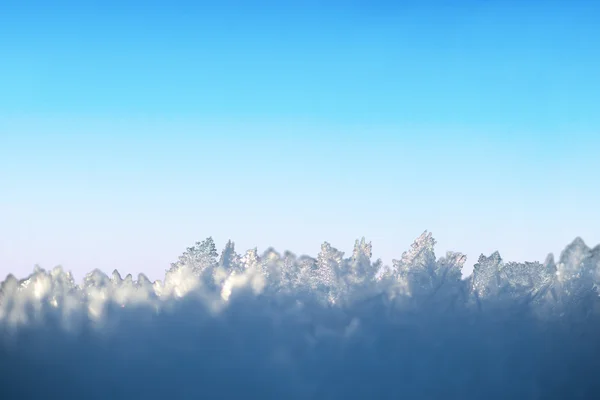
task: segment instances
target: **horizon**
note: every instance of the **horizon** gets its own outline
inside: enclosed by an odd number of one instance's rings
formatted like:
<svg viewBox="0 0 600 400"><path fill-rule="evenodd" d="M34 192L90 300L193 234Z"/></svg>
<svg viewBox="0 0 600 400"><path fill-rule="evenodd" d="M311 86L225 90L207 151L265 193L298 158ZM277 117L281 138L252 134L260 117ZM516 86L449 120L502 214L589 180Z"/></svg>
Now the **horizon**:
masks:
<svg viewBox="0 0 600 400"><path fill-rule="evenodd" d="M4 282L11 276L20 281L25 280L35 275L38 270L49 272L57 268L74 277L75 282L83 283L86 276L90 276L96 271L100 271L107 276L117 273L120 278L130 276L134 281L138 281L140 277L146 278L152 283L163 281L170 269L165 267L164 276L158 276L153 278L148 276L142 271L135 274L128 271L115 268L111 271L104 270L96 268L88 271L79 277L70 270L64 268L59 264L49 268L36 264L30 273L25 276L20 277L10 273L0 283ZM577 236L562 249L559 253L549 252L544 259L523 261L507 260L497 251L487 254L480 254L477 261L473 264L478 264L480 257L492 257L498 253L504 266L509 263L515 263L536 262L541 264L545 264L550 260L554 261L561 258L570 247L583 246L588 249L593 253L600 251L600 243L594 246L590 246L583 238ZM307 257L317 261L317 254L311 254L297 253L290 249L282 250L270 246L264 249L252 248L248 249L240 249L235 246L235 240L228 239L228 240L219 252L220 247L216 244L218 257L222 258L230 243L234 245L236 253L241 256L254 249L256 249L259 257L261 259L270 252L274 252L284 259L286 254L292 255L294 259L299 260ZM469 272L465 273L464 264L461 264L460 270L461 274L461 280L469 280L473 274L472 267ZM377 275L391 269L395 270L391 264L382 263L377 271ZM413 242L415 246L420 238L427 234L432 235L433 240L437 244L434 235L426 230ZM209 240L214 241L211 235L201 241L197 241L192 245L187 247L188 249L200 244L205 240ZM351 261L352 255L342 252L345 260ZM370 260L372 265L376 265L376 261L383 261L380 259L371 258ZM439 260L448 254L436 254L436 259ZM170 268L177 263L176 257L173 257L174 261L170 264ZM399 261L402 257L396 257L391 261ZM356 239L356 243L367 238L362 237L361 239ZM410 247L407 247L402 256L408 252ZM464 255L467 260L469 258L459 251L454 252ZM366 243L373 244L368 239ZM322 244L332 244L326 241ZM183 250L180 255L186 253Z"/></svg>

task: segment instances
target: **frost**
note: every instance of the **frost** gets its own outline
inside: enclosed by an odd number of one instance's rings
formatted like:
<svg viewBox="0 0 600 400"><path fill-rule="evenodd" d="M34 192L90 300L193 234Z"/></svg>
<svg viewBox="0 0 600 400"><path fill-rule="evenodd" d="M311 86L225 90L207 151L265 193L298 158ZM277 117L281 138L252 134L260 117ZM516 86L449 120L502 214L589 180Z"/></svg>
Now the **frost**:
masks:
<svg viewBox="0 0 600 400"><path fill-rule="evenodd" d="M187 249L165 274L164 280L152 282L143 274L123 277L116 269L108 276L100 270L90 271L78 285L60 266L48 271L36 266L33 273L22 280L10 275L0 284L0 377L0 398L68 398L70 393L80 391L90 398L164 397L169 398L444 398L448 399L509 398L595 398L600 386L588 373L599 368L600 352L596 339L600 330L600 245L591 250L579 237L566 247L556 263L551 253L544 262L505 262L498 252L480 256L471 276L463 280L461 272L467 256L452 251L436 259L434 238L425 230L391 267L372 259L372 244L364 238L357 240L349 257L325 241L315 258L269 248L260 254L255 247L239 256L230 240L219 256L211 237ZM20 385L34 373L43 385ZM129 379L143 380L146 385L130 387Z"/></svg>
<svg viewBox="0 0 600 400"><path fill-rule="evenodd" d="M194 247L190 247L180 256L178 261L172 264L171 270L184 266L190 267L195 274L200 275L206 270L214 268L217 263L217 259L218 255L214 241L211 236L210 237L201 242L197 242Z"/></svg>
<svg viewBox="0 0 600 400"><path fill-rule="evenodd" d="M338 276L341 276L343 265L343 253L332 247L328 242L324 242L321 246L321 250L317 257L316 267L311 269L310 279L314 282L311 282L311 286L324 294L325 298L334 300L340 295L336 289L339 289Z"/></svg>
<svg viewBox="0 0 600 400"><path fill-rule="evenodd" d="M444 257L437 259L434 252L435 242L430 232L424 231L398 261L393 259L393 267L383 265L380 260L371 263L372 245L363 238L356 241L350 258L344 258L344 254L325 241L315 259L307 256L297 257L288 251L282 255L273 249L267 249L260 257L256 248L248 250L242 257L237 254L233 242L229 240L219 258L214 242L210 237L188 249L167 272L163 281L152 282L142 273L135 279L129 274L124 277L115 269L110 278L100 270L93 270L85 276L81 285L77 285L70 274L58 267L48 272L37 266L31 276L18 282L10 275L2 285L0 322L13 326L44 318L44 303L70 314L76 309L86 310L90 320L101 320L109 308L114 306L145 305L159 309L169 299L182 298L197 292L207 301L228 300L233 290L247 286L256 293L264 293L270 296L291 295L309 298L320 303L350 305L380 294L417 307L457 308L474 306L481 311L488 307L496 308L535 307L547 318L562 314L569 309L591 309L596 304L600 272L600 245L592 250L578 237L562 253L557 264L551 254L545 262L504 262L497 251L488 257L481 255L471 276L463 281L461 271L466 258L462 253L448 252Z"/></svg>
<svg viewBox="0 0 600 400"><path fill-rule="evenodd" d="M242 258L242 270L255 269L259 267L259 258L257 248L252 248L254 249L249 249L246 253Z"/></svg>
<svg viewBox="0 0 600 400"><path fill-rule="evenodd" d="M552 290L561 312L567 312L570 317L578 319L585 318L597 306L598 300L598 282L599 261L598 252L593 251L578 237L569 245L564 250L561 254L556 269L556 278Z"/></svg>
<svg viewBox="0 0 600 400"><path fill-rule="evenodd" d="M226 271L236 271L241 272L241 260L239 255L235 251L235 245L230 239L226 245L220 256L219 265Z"/></svg>

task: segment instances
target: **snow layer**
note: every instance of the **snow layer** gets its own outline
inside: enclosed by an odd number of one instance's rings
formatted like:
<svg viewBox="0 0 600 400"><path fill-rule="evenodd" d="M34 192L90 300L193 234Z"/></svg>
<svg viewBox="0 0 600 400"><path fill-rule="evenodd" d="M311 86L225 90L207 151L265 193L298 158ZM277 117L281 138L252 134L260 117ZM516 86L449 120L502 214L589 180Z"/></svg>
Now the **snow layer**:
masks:
<svg viewBox="0 0 600 400"><path fill-rule="evenodd" d="M239 256L230 241L219 257L211 237L189 248L168 270L163 281L150 282L144 275L123 277L115 270L110 277L97 270L90 272L79 285L60 266L48 272L38 267L26 280L9 275L0 287L0 399L67 398L105 399L152 398L371 399L484 399L587 399L600 397L600 300L597 289L600 279L600 246L590 250L579 237L563 251L557 263L551 254L545 262L505 263L498 253L480 257L470 278L460 279L466 256L451 252L438 259L434 253L435 240L425 231L391 268L371 259L371 243L359 240L349 258L326 242L316 258L267 250L260 256L255 248Z"/></svg>

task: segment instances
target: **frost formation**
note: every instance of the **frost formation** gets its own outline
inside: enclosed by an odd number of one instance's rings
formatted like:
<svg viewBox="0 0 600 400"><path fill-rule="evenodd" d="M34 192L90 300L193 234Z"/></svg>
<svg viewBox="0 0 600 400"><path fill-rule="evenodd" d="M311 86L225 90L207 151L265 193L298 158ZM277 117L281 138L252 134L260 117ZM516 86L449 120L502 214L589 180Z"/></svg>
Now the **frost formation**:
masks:
<svg viewBox="0 0 600 400"><path fill-rule="evenodd" d="M591 372L600 369L600 295L600 246L591 249L578 237L561 254L557 263L550 254L545 262L505 262L497 252L479 258L472 275L463 280L461 271L467 257L453 251L438 259L434 254L435 240L425 231L391 267L372 260L372 245L364 239L357 240L349 257L326 241L315 258L267 249L260 256L256 248L239 255L230 240L220 255L211 237L188 248L167 270L163 281L152 282L144 275L123 277L115 269L110 277L97 269L87 274L81 284L76 284L71 274L57 267L49 271L37 267L25 280L9 275L0 285L0 398L63 398L87 390L85 398L199 398L287 398L292 399L387 398L502 399L593 398L600 389L600 382ZM25 385L34 373L43 385ZM130 377L145 382L145 386L130 385ZM51 367L59 362L58 373Z"/></svg>

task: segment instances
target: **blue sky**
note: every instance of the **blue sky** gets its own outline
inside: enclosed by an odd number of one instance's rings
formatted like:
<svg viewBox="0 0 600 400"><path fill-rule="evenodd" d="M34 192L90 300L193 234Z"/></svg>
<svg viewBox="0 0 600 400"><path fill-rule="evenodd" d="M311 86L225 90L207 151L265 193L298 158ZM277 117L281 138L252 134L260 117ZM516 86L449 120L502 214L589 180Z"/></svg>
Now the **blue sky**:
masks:
<svg viewBox="0 0 600 400"><path fill-rule="evenodd" d="M274 247L315 255L324 239L350 253L354 239L363 235L373 241L374 253L388 263L398 257L425 228L438 239L438 256L451 249L467 253L469 269L480 254L499 250L506 260L543 259L548 252L558 252L578 234L590 245L600 244L600 187L597 183L600 166L600 66L598 8L590 2L478 1L446 2L305 2L285 6L275 2L224 2L219 6L186 2L57 2L50 7L41 2L4 2L0 6L0 211L0 274L26 275L37 262L48 269L60 263L80 277L91 268L143 272L156 279L185 247L212 234L221 247L229 237L242 249Z"/></svg>

